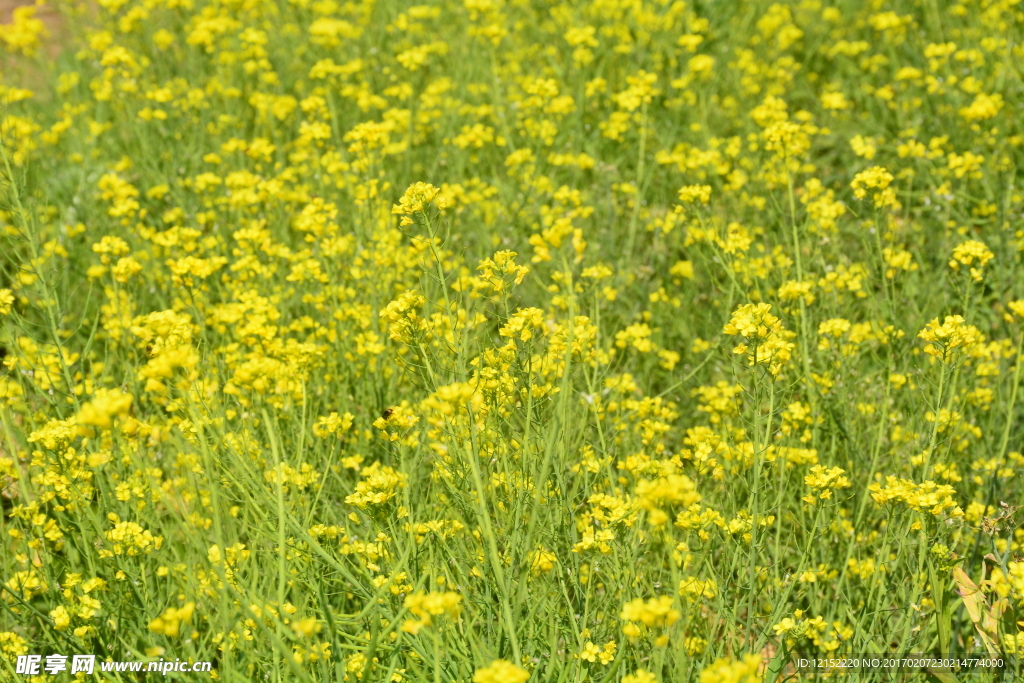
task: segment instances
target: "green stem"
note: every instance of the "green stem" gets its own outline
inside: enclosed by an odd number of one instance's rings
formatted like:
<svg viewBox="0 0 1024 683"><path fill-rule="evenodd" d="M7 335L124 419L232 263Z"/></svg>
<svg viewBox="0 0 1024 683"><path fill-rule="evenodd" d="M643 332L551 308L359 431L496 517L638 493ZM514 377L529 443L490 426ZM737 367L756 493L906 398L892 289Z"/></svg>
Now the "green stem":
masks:
<svg viewBox="0 0 1024 683"><path fill-rule="evenodd" d="M934 419L932 433L929 441L929 445L924 454L923 470L922 472L923 480L927 480L930 472L931 461L934 449L936 445L939 426L945 380L946 376L945 355L940 360L940 375L935 404Z"/></svg>
<svg viewBox="0 0 1024 683"><path fill-rule="evenodd" d="M40 267L42 263L35 232L26 219L26 213L3 140L0 138L0 153L9 182L12 200L25 233L25 238L31 251L32 272L39 281L42 292L42 307L45 311L48 331L62 369L70 399L77 410L80 402L74 392L75 384L64 355L56 312L58 305L57 293L47 284L47 280Z"/></svg>
<svg viewBox="0 0 1024 683"><path fill-rule="evenodd" d="M642 202L642 185L644 178L647 125L647 105L645 101L642 106L641 112L640 131L636 181L636 193L634 197L634 206L628 230L627 242L624 256L628 259L632 258L639 216L640 207Z"/></svg>
<svg viewBox="0 0 1024 683"><path fill-rule="evenodd" d="M801 358L808 403L810 408L810 413L814 419L817 414L817 397L812 378L807 319L806 302L801 295L799 301L799 326ZM783 159L786 170L787 193L790 212L790 224L797 278L798 282L802 283L804 275L803 270L799 231L796 216L796 202L793 181L787 163L788 159ZM813 419L811 427L813 431L817 433L817 420Z"/></svg>
<svg viewBox="0 0 1024 683"><path fill-rule="evenodd" d="M276 496L278 519L278 571L277 594L277 607L279 610L284 603L287 573L285 511L283 490L284 482L284 474L277 440L266 409L262 408L261 412L267 431L275 464L277 489ZM275 648L274 659L275 680L281 681L280 659L279 654ZM276 622L277 639L283 639L282 625L279 618Z"/></svg>
<svg viewBox="0 0 1024 683"><path fill-rule="evenodd" d="M760 410L760 401L755 405L754 450L754 465L753 469L751 517L752 521L750 547L748 555L747 631L748 637L753 638L754 598L757 592L755 586L757 546L760 510L761 465L769 447L769 441L773 420L775 393L775 384L773 378L769 393L769 407L763 440L758 435L758 425ZM757 372L756 357L757 348L755 348L755 362L754 371Z"/></svg>
<svg viewBox="0 0 1024 683"><path fill-rule="evenodd" d="M511 609L509 590L503 568L501 563L487 502L486 491L478 462L479 458L476 442L476 435L473 426L474 416L470 409L469 414L469 427L471 442L471 451L467 454L470 461L473 479L477 494L478 513L487 543L490 563L499 587L501 604L505 622L505 629L510 641L514 659L517 665L521 662L521 657L517 634L517 630Z"/></svg>

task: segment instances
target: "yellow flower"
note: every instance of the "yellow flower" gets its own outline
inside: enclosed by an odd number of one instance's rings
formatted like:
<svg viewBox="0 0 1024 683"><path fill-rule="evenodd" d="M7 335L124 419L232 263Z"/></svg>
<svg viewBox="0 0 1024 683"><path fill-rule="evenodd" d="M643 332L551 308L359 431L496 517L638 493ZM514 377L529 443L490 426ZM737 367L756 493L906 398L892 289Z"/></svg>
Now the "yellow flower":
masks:
<svg viewBox="0 0 1024 683"><path fill-rule="evenodd" d="M10 579L4 584L7 590L27 601L31 600L33 596L46 592L49 588L43 579L35 569L30 570L14 572Z"/></svg>
<svg viewBox="0 0 1024 683"><path fill-rule="evenodd" d="M785 301L791 301L802 300L808 306L815 302L816 297L812 291L814 285L814 281L797 281L791 280L783 283L779 288L777 293L780 300Z"/></svg>
<svg viewBox="0 0 1024 683"><path fill-rule="evenodd" d="M54 628L59 631L65 630L69 627L71 618L66 608L62 605L50 611L49 615L54 623Z"/></svg>
<svg viewBox="0 0 1024 683"><path fill-rule="evenodd" d="M327 416L322 416L317 419L313 426L312 430L314 435L320 438L327 438L331 436L340 436L350 429L353 423L354 417L352 414L347 412L341 415L336 412L332 412Z"/></svg>
<svg viewBox="0 0 1024 683"><path fill-rule="evenodd" d="M889 267L886 272L887 279L894 279L900 270L909 271L913 271L918 269L918 264L913 262L913 255L908 251L899 248L889 247L883 247L883 257L886 263Z"/></svg>
<svg viewBox="0 0 1024 683"><path fill-rule="evenodd" d="M535 574L545 573L551 570L555 565L557 561L556 555L549 550L541 548L531 553L530 560L531 571Z"/></svg>
<svg viewBox="0 0 1024 683"><path fill-rule="evenodd" d="M22 6L14 9L12 13L12 23L0 25L0 40L9 52L19 52L26 56L33 56L36 52L41 43L41 38L46 37L48 33L43 22L34 16L38 8L31 6Z"/></svg>
<svg viewBox="0 0 1024 683"><path fill-rule="evenodd" d="M273 485L280 483L285 486L290 485L302 490L320 481L321 475L308 463L303 462L299 464L297 469L285 463L281 463L273 468L264 471L264 480Z"/></svg>
<svg viewBox="0 0 1024 683"><path fill-rule="evenodd" d="M672 625L681 618L681 613L672 607L673 601L670 596L662 596L645 601L641 598L637 598L623 605L620 617L623 621L640 622L649 627L667 627Z"/></svg>
<svg viewBox="0 0 1024 683"><path fill-rule="evenodd" d="M949 265L953 270L959 271L961 266L968 266L970 275L974 281L979 282L983 279L983 267L994 258L994 254L984 243L976 240L968 240L955 247Z"/></svg>
<svg viewBox="0 0 1024 683"><path fill-rule="evenodd" d="M654 674L642 669L638 669L634 673L624 676L621 683L657 683L657 679Z"/></svg>
<svg viewBox="0 0 1024 683"><path fill-rule="evenodd" d="M811 148L811 140L804 127L791 121L778 121L767 126L763 132L766 149L775 152L779 158L789 158L798 157L806 153Z"/></svg>
<svg viewBox="0 0 1024 683"><path fill-rule="evenodd" d="M776 635L784 635L795 629L797 625L796 621L790 617L785 617L777 624L772 627Z"/></svg>
<svg viewBox="0 0 1024 683"><path fill-rule="evenodd" d="M293 631L297 637L306 638L313 636L321 630L321 625L316 618L308 618L300 620L294 621L291 625Z"/></svg>
<svg viewBox="0 0 1024 683"><path fill-rule="evenodd" d="M83 404L77 416L78 425L87 426L93 426L103 429L110 429L114 417L127 413L131 407L134 399L132 395L126 393L119 389L101 389L96 392L91 400Z"/></svg>
<svg viewBox="0 0 1024 683"><path fill-rule="evenodd" d="M373 426L381 431L380 438L390 441L400 441L403 432L408 433L414 425L418 423L419 417L412 413L406 403L402 405L394 406L385 410L383 415L374 421Z"/></svg>
<svg viewBox="0 0 1024 683"><path fill-rule="evenodd" d="M828 92L822 94L821 99L822 105L824 109L837 111L847 109L852 105L842 92L836 91Z"/></svg>
<svg viewBox="0 0 1024 683"><path fill-rule="evenodd" d="M991 95L984 93L977 93L972 103L968 106L960 109L959 113L961 117L970 122L988 120L996 117L1003 107L1003 96L998 93Z"/></svg>
<svg viewBox="0 0 1024 683"><path fill-rule="evenodd" d="M945 317L944 321L940 326L938 318L933 319L918 333L918 337L928 342L923 351L928 354L947 362L951 359L957 350L963 351L968 350L975 344L983 340L981 332L975 326L965 324L964 317L957 315Z"/></svg>
<svg viewBox="0 0 1024 683"><path fill-rule="evenodd" d="M387 325L389 336L393 340L411 344L414 340L414 335L426 329L426 323L420 316L420 311L426 302L426 298L412 290L406 292L397 299L388 304L379 314L381 322Z"/></svg>
<svg viewBox="0 0 1024 683"><path fill-rule="evenodd" d="M847 488L851 486L849 481L844 475L846 471L838 467L828 468L817 464L811 467L810 472L804 479L805 484L813 490L816 495L809 495L802 499L812 505L816 503L818 499L825 500L831 498L834 489Z"/></svg>
<svg viewBox="0 0 1024 683"><path fill-rule="evenodd" d="M628 76L626 80L629 87L623 91L614 95L614 99L620 108L628 112L636 111L643 104L650 103L653 97L660 92L654 86L658 79L657 74L639 70L635 76Z"/></svg>
<svg viewBox="0 0 1024 683"><path fill-rule="evenodd" d="M416 635L423 627L431 625L433 617L446 614L453 619L458 619L461 612L461 604L462 598L458 593L450 592L419 592L406 596L403 606L419 619L418 621L410 620L405 621L401 627L402 631Z"/></svg>
<svg viewBox="0 0 1024 683"><path fill-rule="evenodd" d="M392 214L403 216L400 222L403 226L414 224L412 216L424 213L431 202L435 202L438 209L444 209L448 203L445 197L439 195L441 189L427 183L417 182L407 188L406 192L399 200L399 204L393 205Z"/></svg>
<svg viewBox="0 0 1024 683"><path fill-rule="evenodd" d="M12 310L15 299L11 290L9 289L0 289L0 317L9 314Z"/></svg>
<svg viewBox="0 0 1024 683"><path fill-rule="evenodd" d="M870 138L865 138L858 134L850 140L850 144L855 154L869 160L873 158L877 150L874 140Z"/></svg>
<svg viewBox="0 0 1024 683"><path fill-rule="evenodd" d="M189 602L179 608L169 608L164 611L162 615L150 621L148 627L151 632L164 635L170 637L178 637L181 626L190 622L192 618L195 608L195 603Z"/></svg>
<svg viewBox="0 0 1024 683"><path fill-rule="evenodd" d="M778 318L770 313L772 305L764 303L758 304L744 304L738 307L732 316L731 321L724 326L723 333L730 335L741 335L751 340L764 339L768 337L781 327L781 323Z"/></svg>
<svg viewBox="0 0 1024 683"><path fill-rule="evenodd" d="M100 551L100 556L106 558L113 556L125 554L129 556L134 556L140 554L149 554L154 550L159 550L163 542L163 537L154 535L137 523L128 521L122 521L115 513L110 513L106 516L114 524L113 528L103 533L106 540L112 544L112 549Z"/></svg>
<svg viewBox="0 0 1024 683"><path fill-rule="evenodd" d="M472 683L525 683L530 677L529 672L510 662L500 659L492 662L489 666L476 670L472 678Z"/></svg>
<svg viewBox="0 0 1024 683"><path fill-rule="evenodd" d="M143 267L137 260L129 256L120 258L112 268L111 271L116 281L123 284L127 283L133 277L142 271Z"/></svg>
<svg viewBox="0 0 1024 683"><path fill-rule="evenodd" d="M492 288L496 292L503 292L507 287L507 279L511 279L518 286L529 272L529 267L515 264L516 252L509 250L497 251L491 258L481 261L477 268L480 273L480 277L490 283Z"/></svg>
<svg viewBox="0 0 1024 683"><path fill-rule="evenodd" d="M790 359L795 345L789 341L795 334L783 328L782 322L775 316L771 314L771 305L766 303L744 304L738 307L723 329L724 334L745 337L748 342L740 344L733 349L734 354L746 354L750 365L767 364L772 375L777 375Z"/></svg>
<svg viewBox="0 0 1024 683"><path fill-rule="evenodd" d="M711 196L712 188L707 185L689 185L679 189L678 193L680 201L686 204L691 204L698 203L708 205Z"/></svg>
<svg viewBox="0 0 1024 683"><path fill-rule="evenodd" d="M533 340L534 332L540 330L547 330L544 321L544 311L537 308L532 307L523 309L517 309L505 324L499 330L500 336L516 338L525 342Z"/></svg>
<svg viewBox="0 0 1024 683"><path fill-rule="evenodd" d="M872 200L877 208L891 207L895 210L900 208L894 191L890 186L894 178L884 167L874 166L856 174L851 184L855 197L864 200L873 189Z"/></svg>
<svg viewBox="0 0 1024 683"><path fill-rule="evenodd" d="M399 472L388 466L382 466L378 461L361 470L362 480L357 483L354 492L345 498L345 503L364 509L382 506L395 498L398 494L399 490L405 488L408 477L404 473Z"/></svg>
<svg viewBox="0 0 1024 683"><path fill-rule="evenodd" d="M681 580L679 586L679 594L687 598L691 603L696 601L701 598L709 599L715 597L718 593L718 586L716 581L712 578L704 580L693 577L686 577Z"/></svg>
<svg viewBox="0 0 1024 683"><path fill-rule="evenodd" d="M953 497L957 492L951 486L928 481L917 484L910 480L888 476L884 486L878 483L871 484L868 488L873 500L881 506L892 501L902 501L912 510L929 513L936 516L947 514L952 517L962 516L963 512Z"/></svg>
<svg viewBox="0 0 1024 683"><path fill-rule="evenodd" d="M578 655L580 659L592 663L599 662L603 665L608 665L615 659L616 645L615 640L611 640L603 646L596 645L591 641L587 641L581 653Z"/></svg>
<svg viewBox="0 0 1024 683"><path fill-rule="evenodd" d="M762 660L761 655L749 654L738 660L718 659L702 671L699 676L699 683L759 683L763 680L760 671Z"/></svg>
<svg viewBox="0 0 1024 683"><path fill-rule="evenodd" d="M1014 316L1024 322L1024 299L1008 302L1007 307L1011 313L1006 314L1007 322L1013 322Z"/></svg>

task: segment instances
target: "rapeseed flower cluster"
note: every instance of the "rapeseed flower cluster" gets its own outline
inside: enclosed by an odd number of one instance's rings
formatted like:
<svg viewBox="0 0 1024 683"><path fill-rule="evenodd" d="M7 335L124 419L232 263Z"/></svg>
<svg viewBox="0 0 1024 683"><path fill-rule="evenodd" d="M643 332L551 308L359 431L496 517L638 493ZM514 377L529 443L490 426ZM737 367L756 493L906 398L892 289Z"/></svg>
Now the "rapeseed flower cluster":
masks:
<svg viewBox="0 0 1024 683"><path fill-rule="evenodd" d="M738 683L794 677L793 656L893 650L1003 656L1015 681L1024 644L1024 536L1019 527L1024 359L1023 134L1018 123L1024 15L1014 0L866 3L625 0L566 1L102 0L88 8L56 2L16 9L0 23L0 662L13 671L19 655L68 652L217 662L217 680Z"/></svg>

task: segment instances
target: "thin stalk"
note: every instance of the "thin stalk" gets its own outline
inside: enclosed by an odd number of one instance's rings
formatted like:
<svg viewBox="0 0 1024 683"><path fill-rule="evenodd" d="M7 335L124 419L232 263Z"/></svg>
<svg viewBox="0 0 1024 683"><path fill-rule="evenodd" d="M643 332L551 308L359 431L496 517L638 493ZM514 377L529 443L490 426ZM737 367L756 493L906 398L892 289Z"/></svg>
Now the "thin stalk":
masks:
<svg viewBox="0 0 1024 683"><path fill-rule="evenodd" d="M924 454L923 470L922 474L924 481L928 478L934 449L936 445L942 406L943 393L945 386L946 373L945 354L940 360L940 373L935 404L935 412L933 426L928 447Z"/></svg>
<svg viewBox="0 0 1024 683"><path fill-rule="evenodd" d="M478 512L488 548L489 558L499 587L502 610L505 618L505 630L509 638L515 662L521 664L521 657L515 621L513 617L508 586L497 548L496 538L494 532L488 507L486 493L478 461L479 457L477 448L473 413L469 409L469 429L471 441L471 451L467 454L470 462L473 479L477 494Z"/></svg>
<svg viewBox="0 0 1024 683"><path fill-rule="evenodd" d="M636 181L636 192L633 210L628 230L627 242L624 256L628 259L632 258L642 198L642 187L645 169L646 138L647 132L647 105L644 101L641 110L640 133Z"/></svg>
<svg viewBox="0 0 1024 683"><path fill-rule="evenodd" d="M804 297L799 296L799 326L801 358L809 407L812 416L817 416L817 397L812 379L810 355L807 327L807 315ZM797 278L798 282L803 283L803 270L799 231L796 216L796 205L793 181L788 166L788 158L783 160L786 171L787 194L790 212L790 224ZM812 422L811 428L816 432L817 419Z"/></svg>
<svg viewBox="0 0 1024 683"><path fill-rule="evenodd" d="M43 294L42 306L46 313L47 329L59 360L71 401L77 410L80 402L74 391L75 384L64 355L56 312L58 305L57 292L47 284L47 280L40 267L41 263L39 250L33 228L28 223L25 210L3 141L0 138L0 153L9 183L13 203L25 233L25 238L31 251L31 262L33 266L33 273L38 280Z"/></svg>
<svg viewBox="0 0 1024 683"><path fill-rule="evenodd" d="M267 412L264 407L261 412L269 438L276 471L276 497L278 517L278 564L277 605L279 610L284 603L287 579L285 505L284 504L283 482L284 474L277 440ZM281 681L280 656L275 648L274 657L274 668L276 681ZM276 620L276 635L278 639L283 639L283 630L280 620Z"/></svg>

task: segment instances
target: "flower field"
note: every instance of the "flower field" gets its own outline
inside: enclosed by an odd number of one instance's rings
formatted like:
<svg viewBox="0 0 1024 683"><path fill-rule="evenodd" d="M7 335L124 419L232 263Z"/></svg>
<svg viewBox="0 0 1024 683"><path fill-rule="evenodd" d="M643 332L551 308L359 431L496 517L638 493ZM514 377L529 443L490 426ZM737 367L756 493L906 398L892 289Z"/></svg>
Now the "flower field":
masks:
<svg viewBox="0 0 1024 683"><path fill-rule="evenodd" d="M1022 358L1024 347L1024 73L1024 10L1018 0L779 2L744 0L466 0L415 5L389 0L62 0L15 10L0 30L0 680L143 680L122 674L25 671L25 655L94 654L99 660L212 661L212 673L164 673L168 680L485 683L744 683L785 681L1021 681L1024 632ZM933 665L896 669L801 667L799 660L912 654L1002 660L1003 669ZM59 32L39 20L42 10L61 16Z"/></svg>

